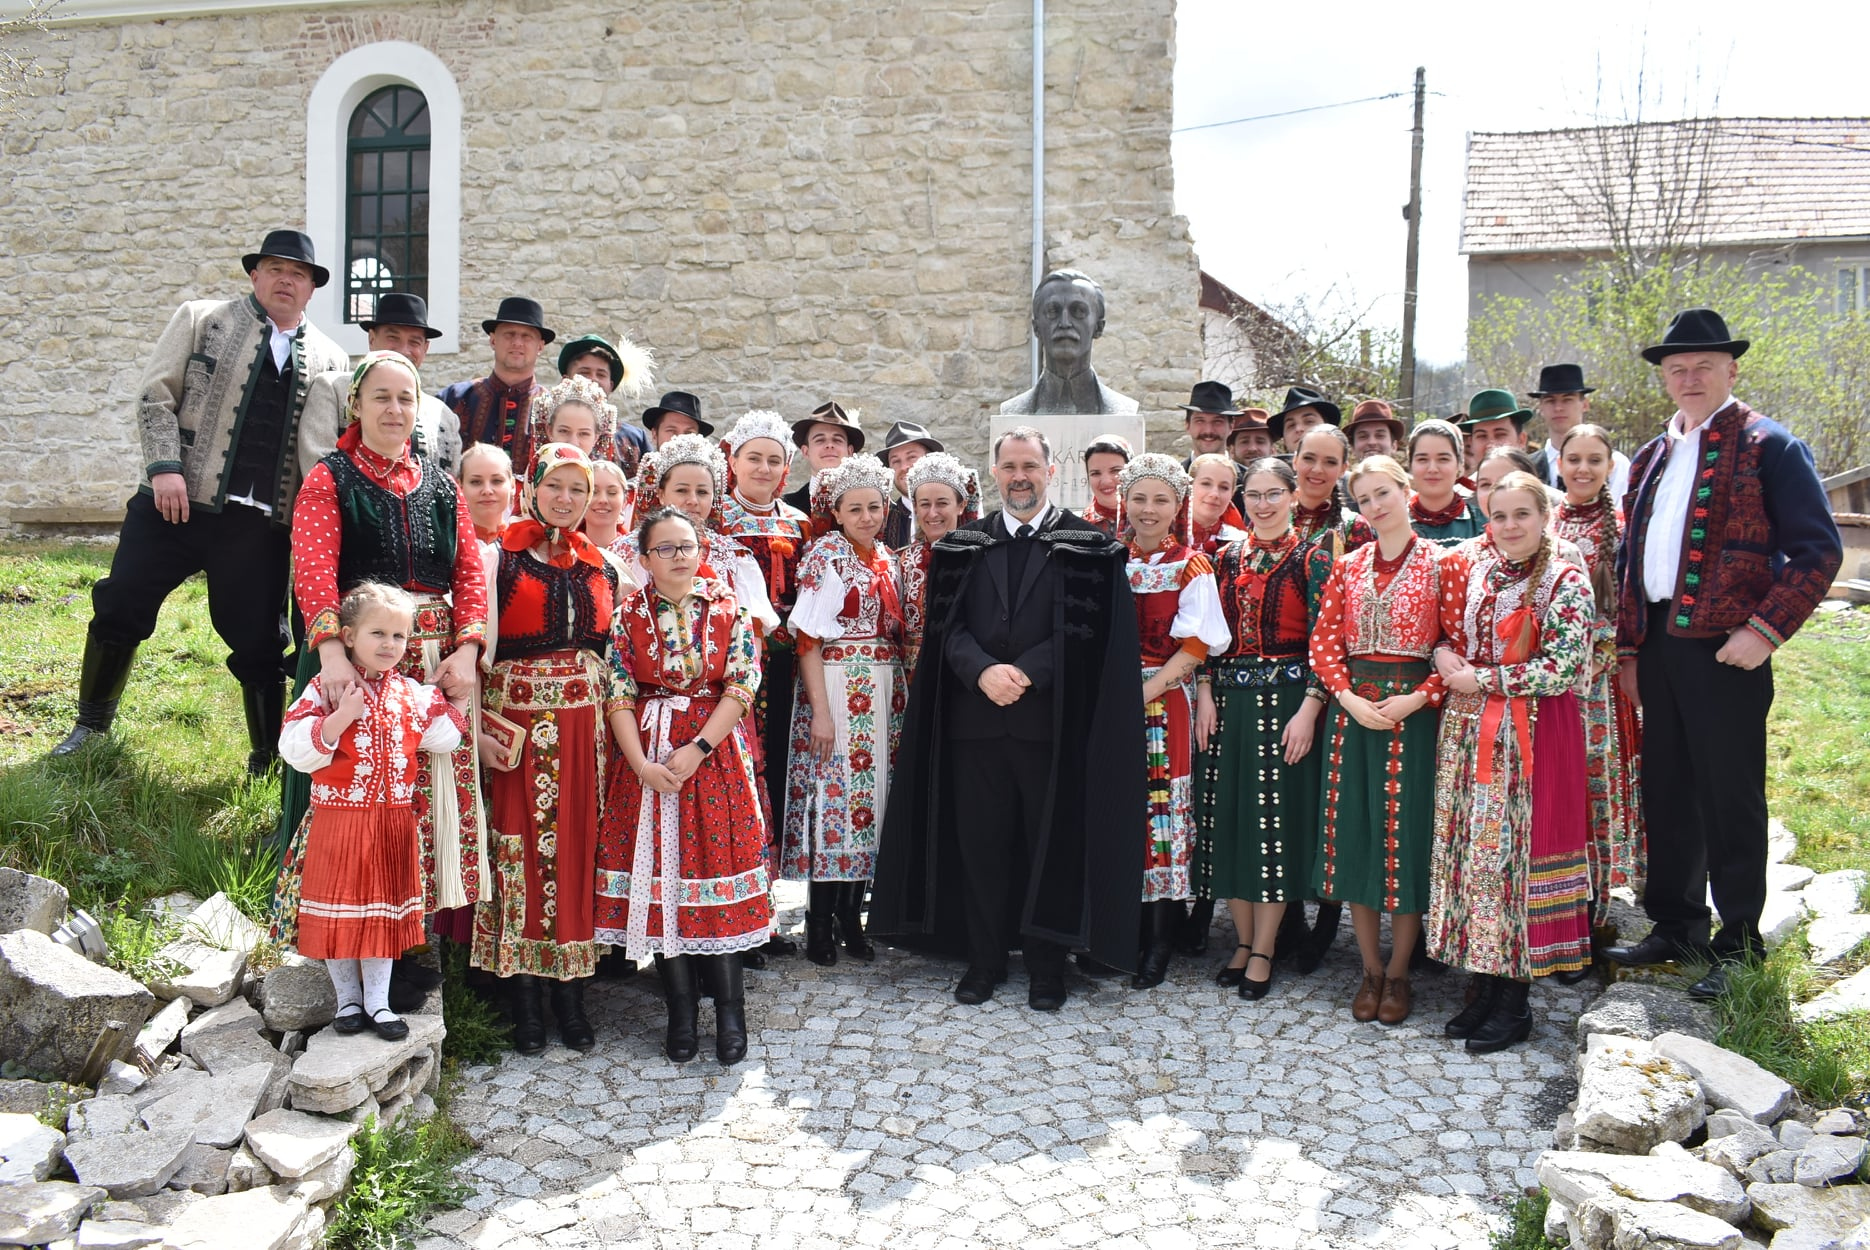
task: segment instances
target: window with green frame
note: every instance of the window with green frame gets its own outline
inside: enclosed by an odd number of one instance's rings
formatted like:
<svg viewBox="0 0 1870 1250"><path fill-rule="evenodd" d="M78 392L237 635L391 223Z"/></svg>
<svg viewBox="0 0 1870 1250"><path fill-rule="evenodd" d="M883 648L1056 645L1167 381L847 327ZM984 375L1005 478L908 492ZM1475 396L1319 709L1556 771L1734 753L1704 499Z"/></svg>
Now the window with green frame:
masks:
<svg viewBox="0 0 1870 1250"><path fill-rule="evenodd" d="M372 319L378 295L395 290L428 298L429 256L430 114L424 94L408 85L392 85L370 93L358 106L350 119L347 143L345 321L353 323Z"/></svg>

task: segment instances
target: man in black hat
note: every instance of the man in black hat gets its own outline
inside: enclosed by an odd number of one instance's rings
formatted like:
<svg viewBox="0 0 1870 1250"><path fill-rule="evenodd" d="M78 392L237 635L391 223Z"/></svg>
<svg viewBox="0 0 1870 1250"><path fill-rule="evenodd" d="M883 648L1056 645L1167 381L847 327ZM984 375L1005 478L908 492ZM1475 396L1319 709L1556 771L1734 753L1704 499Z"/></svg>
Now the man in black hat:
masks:
<svg viewBox="0 0 1870 1250"><path fill-rule="evenodd" d="M1643 903L1653 931L1634 946L1611 947L1608 958L1625 965L1712 959L1714 967L1688 990L1692 998L1714 998L1725 989L1727 965L1759 954L1767 868L1766 723L1773 695L1770 658L1818 607L1842 562L1841 540L1806 445L1731 394L1749 341L1734 339L1713 309L1690 309L1673 318L1660 344L1642 350L1678 408L1665 429L1634 457L1619 564L1619 685L1643 711L1642 805L1648 843L1648 872ZM1710 892L1722 926L1711 939Z"/></svg>
<svg viewBox="0 0 1870 1250"><path fill-rule="evenodd" d="M1221 382L1201 381L1193 387L1189 403L1178 406L1185 412L1184 424L1191 446L1191 454L1183 461L1183 468L1187 469L1195 457L1205 454L1226 455L1227 442L1235 418L1242 414L1234 408L1231 388Z"/></svg>
<svg viewBox="0 0 1870 1250"><path fill-rule="evenodd" d="M1289 388L1282 408L1268 419L1268 427L1273 439L1281 444L1288 455L1295 454L1306 433L1322 424L1341 425L1341 409L1315 388L1301 385Z"/></svg>
<svg viewBox="0 0 1870 1250"><path fill-rule="evenodd" d="M298 434L310 378L349 365L345 352L303 318L313 291L330 280L306 234L278 229L242 261L253 289L241 299L187 301L176 311L156 345L140 385L137 413L142 446L144 482L128 504L110 574L92 587L93 609L80 676L77 725L52 753L66 755L112 724L137 648L155 629L161 604L175 587L196 572L206 572L211 623L230 650L227 666L241 684L250 742L249 770L262 772L275 757L284 700L285 607L292 499L299 483Z"/></svg>
<svg viewBox="0 0 1870 1250"><path fill-rule="evenodd" d="M1546 442L1534 459L1541 476L1548 485L1563 491L1564 485L1559 470L1559 447L1566 435L1586 418L1591 404L1590 396L1596 388L1585 385L1581 367L1571 362L1541 367L1537 389L1528 393L1535 401L1537 415L1546 423ZM1627 491L1630 462L1626 455L1613 449L1610 488L1612 500L1621 500Z"/></svg>
<svg viewBox="0 0 1870 1250"><path fill-rule="evenodd" d="M635 367L627 366L618 348L599 335L587 334L568 341L561 349L557 366L562 377L581 376L596 383L609 395L623 388L633 401L648 384L649 356L625 339L622 344L641 362ZM613 435L619 460L628 475L633 477L641 456L653 448L646 428L624 424L621 412Z"/></svg>
<svg viewBox="0 0 1870 1250"><path fill-rule="evenodd" d="M715 427L701 418L699 399L691 393L676 391L664 394L657 405L645 410L642 415L642 421L653 447L658 448L671 439L683 434L712 435Z"/></svg>
<svg viewBox="0 0 1870 1250"><path fill-rule="evenodd" d="M927 453L944 451L944 445L918 423L899 421L892 424L886 434L883 455L886 465L892 472L898 497L887 514L882 541L893 550L900 550L914 540L915 526L912 503L908 497L906 478L910 468Z"/></svg>
<svg viewBox="0 0 1870 1250"><path fill-rule="evenodd" d="M810 488L812 477L823 470L836 467L863 447L865 436L858 423L857 412L848 412L835 402L827 402L792 426L794 444L803 450L807 473L805 482L798 489L783 496L783 501L811 515Z"/></svg>
<svg viewBox="0 0 1870 1250"><path fill-rule="evenodd" d="M443 332L429 325L426 301L415 294L392 292L378 296L372 319L359 323L366 332L370 351L397 351L420 369L433 339ZM334 370L311 379L299 435L299 456L301 476L336 449L338 437L349 420L346 408L351 377L348 370ZM421 395L411 440L412 449L446 470L452 476L458 476L462 449L459 420L454 411L433 395Z"/></svg>
<svg viewBox="0 0 1870 1250"><path fill-rule="evenodd" d="M536 301L522 297L502 298L495 316L482 322L493 353L493 370L489 375L452 385L439 392L439 399L458 415L464 444L485 443L507 450L517 478L524 478L531 460L529 424L530 402L536 386L534 371L543 348L555 339L555 332L544 324L542 307Z"/></svg>

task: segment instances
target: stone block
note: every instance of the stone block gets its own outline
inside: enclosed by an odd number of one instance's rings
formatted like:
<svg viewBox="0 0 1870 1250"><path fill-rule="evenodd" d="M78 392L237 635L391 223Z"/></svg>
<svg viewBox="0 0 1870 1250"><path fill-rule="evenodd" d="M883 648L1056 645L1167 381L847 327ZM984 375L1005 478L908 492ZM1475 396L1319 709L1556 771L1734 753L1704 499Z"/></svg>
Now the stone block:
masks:
<svg viewBox="0 0 1870 1250"><path fill-rule="evenodd" d="M180 1063L173 1068L157 1073L140 1089L128 1097L135 1108L139 1110L179 1091L204 1083L210 1079L209 1074L189 1063Z"/></svg>
<svg viewBox="0 0 1870 1250"><path fill-rule="evenodd" d="M1839 1240L1837 1250L1870 1250L1870 1218L1866 1218L1853 1229L1843 1235Z"/></svg>
<svg viewBox="0 0 1870 1250"><path fill-rule="evenodd" d="M1849 1109L1835 1108L1825 1112L1816 1119L1811 1126L1815 1134L1851 1135L1863 1132L1863 1124Z"/></svg>
<svg viewBox="0 0 1870 1250"><path fill-rule="evenodd" d="M310 1207L287 1186L275 1186L203 1199L184 1210L168 1228L165 1245L173 1250L284 1250L294 1244Z"/></svg>
<svg viewBox="0 0 1870 1250"><path fill-rule="evenodd" d="M239 988L247 957L245 952L224 950L206 943L193 941L177 941L163 948L161 955L183 970L177 974L152 980L148 986L158 997L166 999L185 998L198 1007L209 1008L221 1005L233 997Z"/></svg>
<svg viewBox="0 0 1870 1250"><path fill-rule="evenodd" d="M139 1107L133 1097L124 1095L100 1095L94 1098L73 1104L66 1112L66 1130L73 1140L116 1135L140 1129Z"/></svg>
<svg viewBox="0 0 1870 1250"><path fill-rule="evenodd" d="M1811 922L1806 931L1806 938L1812 962L1823 967L1841 961L1870 935L1870 915L1853 913L1845 915L1819 916Z"/></svg>
<svg viewBox="0 0 1870 1250"><path fill-rule="evenodd" d="M1773 1124L1786 1114L1796 1096L1790 1084L1749 1059L1697 1037L1671 1032L1654 1039L1655 1052L1688 1070L1700 1084L1704 1098L1709 1107L1736 1110L1763 1124Z"/></svg>
<svg viewBox="0 0 1870 1250"><path fill-rule="evenodd" d="M347 1142L335 1155L322 1164L310 1169L298 1177L295 1192L311 1204L322 1204L340 1195L348 1183L356 1158L354 1150Z"/></svg>
<svg viewBox="0 0 1870 1250"><path fill-rule="evenodd" d="M1870 876L1862 869L1846 869L1816 875L1805 887L1802 893L1812 912L1822 917L1847 915L1861 911L1862 896L1866 881Z"/></svg>
<svg viewBox="0 0 1870 1250"><path fill-rule="evenodd" d="M1643 1202L1677 1203L1729 1222L1743 1221L1751 1208L1741 1183L1725 1169L1683 1155L1629 1156L1587 1152L1545 1152L1535 1164L1541 1184L1575 1210L1592 1198L1619 1196Z"/></svg>
<svg viewBox="0 0 1870 1250"><path fill-rule="evenodd" d="M49 936L63 920L69 903L68 891L58 882L10 867L0 867L0 934L28 928Z"/></svg>
<svg viewBox="0 0 1870 1250"><path fill-rule="evenodd" d="M149 1080L148 1074L136 1065L113 1060L96 1088L99 1095L129 1095L142 1088Z"/></svg>
<svg viewBox="0 0 1870 1250"><path fill-rule="evenodd" d="M217 893L189 913L182 923L182 935L185 939L203 943L223 950L249 953L264 940L264 931L236 907L224 893Z"/></svg>
<svg viewBox="0 0 1870 1250"><path fill-rule="evenodd" d="M146 1247L161 1247L164 1231L159 1227L139 1222L89 1219L78 1227L76 1243L78 1250L141 1250Z"/></svg>
<svg viewBox="0 0 1870 1250"><path fill-rule="evenodd" d="M69 1235L89 1211L107 1197L104 1190L94 1186L57 1181L41 1181L0 1186L0 1245L41 1245Z"/></svg>
<svg viewBox="0 0 1870 1250"><path fill-rule="evenodd" d="M1760 1155L1746 1168L1744 1179L1750 1183L1795 1183L1797 1163L1801 1152L1783 1147Z"/></svg>
<svg viewBox="0 0 1870 1250"><path fill-rule="evenodd" d="M293 1063L289 1086L291 1105L297 1109L333 1115L350 1109L400 1077L409 1061L437 1054L446 1030L440 1016L405 1016L411 1030L407 1038L388 1044L368 1032L344 1036L327 1029L310 1037L305 1051Z"/></svg>
<svg viewBox="0 0 1870 1250"><path fill-rule="evenodd" d="M229 1149L213 1147L196 1142L185 1154L181 1166L168 1182L168 1187L189 1190L208 1196L216 1196L228 1192L228 1175L234 1152Z"/></svg>
<svg viewBox="0 0 1870 1250"><path fill-rule="evenodd" d="M1769 836L1769 863L1784 863L1797 850L1796 836L1777 817L1769 818L1768 832Z"/></svg>
<svg viewBox="0 0 1870 1250"><path fill-rule="evenodd" d="M343 1151L360 1126L336 1118L283 1109L270 1112L247 1125L245 1138L247 1147L280 1178L299 1178L319 1167Z"/></svg>
<svg viewBox="0 0 1870 1250"><path fill-rule="evenodd" d="M1792 1183L1755 1183L1747 1186L1747 1193L1753 1205L1752 1222L1761 1229L1772 1232L1794 1227L1822 1227L1840 1235L1870 1217L1870 1186L1855 1185L1816 1189Z"/></svg>
<svg viewBox="0 0 1870 1250"><path fill-rule="evenodd" d="M1862 1011L1870 1011L1870 967L1866 967L1834 985L1816 997L1798 1006L1796 1010L1801 1019L1810 1022Z"/></svg>
<svg viewBox="0 0 1870 1250"><path fill-rule="evenodd" d="M227 1175L228 1188L230 1192L240 1192L250 1189L268 1187L274 1183L276 1176L243 1142L233 1154Z"/></svg>
<svg viewBox="0 0 1870 1250"><path fill-rule="evenodd" d="M260 1035L264 1023L260 1013L242 998L237 998L197 1015L183 1030L181 1036L181 1052L211 1070L214 1058L250 1050L254 1042L267 1049L271 1049Z"/></svg>
<svg viewBox="0 0 1870 1250"><path fill-rule="evenodd" d="M145 1024L138 1034L132 1049L132 1056L135 1062L146 1071L153 1070L157 1061L179 1038L183 1029L187 1025L193 1004L188 997L174 997Z"/></svg>
<svg viewBox="0 0 1870 1250"><path fill-rule="evenodd" d="M1801 892L1785 893L1768 893L1762 908L1759 925L1762 938L1768 949L1775 949L1793 934L1810 913L1810 906L1805 894Z"/></svg>
<svg viewBox="0 0 1870 1250"><path fill-rule="evenodd" d="M0 1057L68 1081L80 1081L100 1044L97 1068L122 1055L154 1009L156 1000L145 987L123 974L92 963L33 929L0 935Z"/></svg>
<svg viewBox="0 0 1870 1250"><path fill-rule="evenodd" d="M195 1143L192 1127L159 1132L142 1131L68 1141L64 1157L81 1183L100 1186L114 1198L132 1198L152 1194L163 1188L180 1167L189 1147Z"/></svg>
<svg viewBox="0 0 1870 1250"><path fill-rule="evenodd" d="M1809 1187L1821 1187L1851 1177L1863 1163L1866 1150L1865 1139L1853 1137L1815 1137L1798 1152L1793 1180Z"/></svg>
<svg viewBox="0 0 1870 1250"><path fill-rule="evenodd" d="M196 1083L143 1108L140 1117L152 1132L192 1127L196 1142L209 1147L232 1148L241 1142L248 1120L254 1115L261 1098L276 1073L272 1064L253 1063L221 1077L212 1076L205 1082Z"/></svg>
<svg viewBox="0 0 1870 1250"><path fill-rule="evenodd" d="M1744 1240L1739 1230L1714 1217L1671 1203L1641 1202L1613 1196L1592 1199L1579 1208L1576 1215L1582 1245L1589 1250L1741 1250Z"/></svg>
<svg viewBox="0 0 1870 1250"><path fill-rule="evenodd" d="M1625 1153L1646 1153L1662 1141L1681 1141L1705 1122L1705 1106L1699 1084L1683 1068L1656 1054L1647 1042L1620 1038L1594 1036L1588 1039L1585 1058L1582 1062L1575 1123L1579 1138Z"/></svg>
<svg viewBox="0 0 1870 1250"><path fill-rule="evenodd" d="M1808 1125L1796 1120L1787 1120L1780 1123L1775 1131L1780 1144L1786 1149L1795 1150L1801 1149L1811 1141L1815 1135L1815 1131Z"/></svg>
<svg viewBox="0 0 1870 1250"><path fill-rule="evenodd" d="M1706 1162L1720 1168L1737 1177L1747 1179L1747 1169L1757 1160L1782 1148L1772 1133L1748 1119L1742 1119L1743 1127L1716 1137L1713 1133L1714 1119L1711 1115L1709 1122L1710 1138L1696 1152ZM1733 1115L1733 1112L1721 1112L1716 1115Z"/></svg>
<svg viewBox="0 0 1870 1250"><path fill-rule="evenodd" d="M308 1032L322 1028L335 1018L337 1005L336 993L329 974L322 963L307 962L280 966L267 973L261 985L262 1012L266 1026L278 1032L302 1031Z"/></svg>
<svg viewBox="0 0 1870 1250"><path fill-rule="evenodd" d="M18 1113L0 1113L0 1185L46 1180L57 1167L66 1140L64 1134L43 1124L35 1116Z"/></svg>
<svg viewBox="0 0 1870 1250"><path fill-rule="evenodd" d="M1630 981L1619 981L1611 985L1578 1017L1577 1034L1581 1045L1590 1034L1620 1035L1648 1040L1667 1032L1676 1032L1712 1040L1716 1032L1714 1013L1707 1005L1689 1000L1679 990L1666 986Z"/></svg>
<svg viewBox="0 0 1870 1250"><path fill-rule="evenodd" d="M1780 892L1801 890L1812 881L1816 874L1814 870L1803 866L1783 863L1769 863L1767 867L1767 886L1769 891Z"/></svg>

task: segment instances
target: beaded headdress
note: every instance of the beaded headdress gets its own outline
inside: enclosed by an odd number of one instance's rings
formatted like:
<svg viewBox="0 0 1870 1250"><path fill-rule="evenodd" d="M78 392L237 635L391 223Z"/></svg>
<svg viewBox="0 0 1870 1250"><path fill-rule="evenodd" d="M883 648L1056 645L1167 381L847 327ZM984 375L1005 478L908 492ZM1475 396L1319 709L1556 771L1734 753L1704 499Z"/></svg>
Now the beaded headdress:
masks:
<svg viewBox="0 0 1870 1250"><path fill-rule="evenodd" d="M893 480L892 472L874 455L857 454L849 457L837 466L819 471L811 481L812 517L828 527L834 526L832 514L841 496L855 489L876 489L887 504Z"/></svg>
<svg viewBox="0 0 1870 1250"><path fill-rule="evenodd" d="M346 409L343 418L347 424L354 419L354 410L357 397L368 374L377 366L384 363L393 363L406 369L415 380L417 392L421 393L420 375L416 365L400 353L389 350L376 350L366 354L353 371L347 394Z"/></svg>
<svg viewBox="0 0 1870 1250"><path fill-rule="evenodd" d="M1155 478L1167 484L1176 494L1178 501L1186 500L1192 485L1192 478L1173 457L1160 453L1143 453L1131 459L1120 473L1119 486L1121 494L1126 496L1135 483L1147 478Z"/></svg>
<svg viewBox="0 0 1870 1250"><path fill-rule="evenodd" d="M659 448L643 457L639 470L637 492L645 513L660 505L660 489L669 472L679 465L688 464L700 465L708 470L713 484L715 507L719 506L726 489L726 461L720 449L701 434L683 434L671 438Z"/></svg>
<svg viewBox="0 0 1870 1250"><path fill-rule="evenodd" d="M548 388L535 389L530 402L529 425L532 441L536 445L547 441L552 419L558 409L567 403L579 403L593 410L596 429L596 441L591 454L595 458L614 459L613 438L618 412L598 384L583 376L571 375Z"/></svg>
<svg viewBox="0 0 1870 1250"><path fill-rule="evenodd" d="M792 440L791 426L779 413L768 410L751 410L741 416L720 443L724 451L730 457L738 452L747 442L760 438L772 440L780 446L787 464L791 463L796 450Z"/></svg>
<svg viewBox="0 0 1870 1250"><path fill-rule="evenodd" d="M943 452L931 452L919 458L906 474L905 485L912 507L917 489L923 484L938 483L952 488L961 502L961 523L966 524L980 517L980 497L978 473L951 454Z"/></svg>

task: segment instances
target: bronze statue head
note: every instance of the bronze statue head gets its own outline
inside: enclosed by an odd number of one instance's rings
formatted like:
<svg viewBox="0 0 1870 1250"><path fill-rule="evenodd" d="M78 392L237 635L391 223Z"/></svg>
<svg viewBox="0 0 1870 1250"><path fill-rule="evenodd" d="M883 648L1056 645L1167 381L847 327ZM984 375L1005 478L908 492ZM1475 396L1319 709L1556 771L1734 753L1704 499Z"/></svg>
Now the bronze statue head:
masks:
<svg viewBox="0 0 1870 1250"><path fill-rule="evenodd" d="M1070 268L1049 272L1034 291L1030 321L1040 349L1044 369L1048 372L1068 376L1088 367L1094 339L1101 335L1105 326L1105 298L1101 286L1086 274Z"/></svg>

